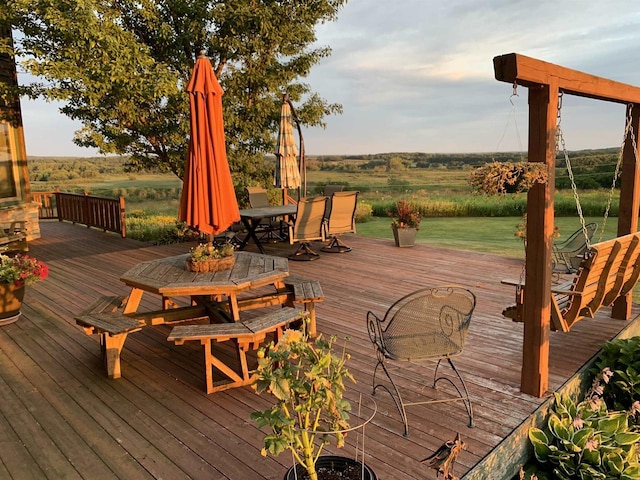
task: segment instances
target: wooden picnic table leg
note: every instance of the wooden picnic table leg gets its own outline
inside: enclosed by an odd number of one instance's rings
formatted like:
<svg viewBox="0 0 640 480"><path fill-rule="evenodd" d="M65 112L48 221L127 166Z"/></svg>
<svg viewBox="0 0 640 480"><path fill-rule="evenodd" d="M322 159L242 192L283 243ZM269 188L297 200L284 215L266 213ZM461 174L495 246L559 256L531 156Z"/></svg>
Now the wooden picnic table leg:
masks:
<svg viewBox="0 0 640 480"><path fill-rule="evenodd" d="M100 343L104 364L109 378L116 379L121 377L121 373L120 354L124 345L128 333L113 335L106 333L100 333Z"/></svg>
<svg viewBox="0 0 640 480"><path fill-rule="evenodd" d="M136 312L139 306L144 291L141 289L133 287L124 307L123 314L134 313Z"/></svg>
<svg viewBox="0 0 640 480"><path fill-rule="evenodd" d="M237 295L234 293L230 293L228 296L229 311L234 321L236 322L240 321L240 317L239 313L240 311L238 303Z"/></svg>
<svg viewBox="0 0 640 480"><path fill-rule="evenodd" d="M242 372L239 374L215 356L213 349L213 340L206 339L203 340L206 370L206 390L208 394L233 388L246 385L250 383L250 378L247 365L246 357L246 353L236 344L239 360ZM215 367L232 381L214 387L213 374L213 368Z"/></svg>

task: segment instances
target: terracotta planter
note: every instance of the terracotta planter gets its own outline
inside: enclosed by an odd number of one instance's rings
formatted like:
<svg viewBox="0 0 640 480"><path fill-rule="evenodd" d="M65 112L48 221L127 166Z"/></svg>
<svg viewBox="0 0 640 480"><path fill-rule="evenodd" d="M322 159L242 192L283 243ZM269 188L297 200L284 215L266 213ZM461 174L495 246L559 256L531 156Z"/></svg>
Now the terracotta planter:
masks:
<svg viewBox="0 0 640 480"><path fill-rule="evenodd" d="M7 325L16 321L19 317L25 290L25 286L24 285L17 287L12 283L0 282L0 326Z"/></svg>
<svg viewBox="0 0 640 480"><path fill-rule="evenodd" d="M365 464L351 458L339 456L327 456L320 456L316 463L316 468L318 472L318 479L323 480L322 470L331 469L340 474L340 478L351 479L377 480L376 474ZM283 480L299 480L307 478L306 471L301 465L297 465L295 472L293 467L288 470ZM353 470L353 476L345 475L348 470ZM338 478L334 475L329 478Z"/></svg>
<svg viewBox="0 0 640 480"><path fill-rule="evenodd" d="M395 243L397 247L413 247L415 243L415 240L417 232L417 228L410 227L400 228L392 225L393 234L394 234Z"/></svg>

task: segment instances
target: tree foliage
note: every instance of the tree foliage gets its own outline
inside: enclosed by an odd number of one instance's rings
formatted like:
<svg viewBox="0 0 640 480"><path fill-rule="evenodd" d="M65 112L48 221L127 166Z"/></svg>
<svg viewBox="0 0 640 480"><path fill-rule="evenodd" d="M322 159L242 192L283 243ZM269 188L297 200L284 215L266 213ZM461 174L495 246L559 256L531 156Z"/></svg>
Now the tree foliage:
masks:
<svg viewBox="0 0 640 480"><path fill-rule="evenodd" d="M0 11L0 21L14 26L14 51L9 42L0 43L0 50L17 56L24 70L35 76L33 82L22 87L22 94L65 102L61 112L84 125L73 140L77 145L97 148L100 152L129 155L131 169L158 168L182 176L189 136L189 104L185 90L195 59L201 50L205 51L225 92L223 100L227 150L235 181L242 183L252 178L264 183L269 174L263 161L264 153L273 152L283 92L287 92L293 102L298 103L297 114L303 126L324 126L324 116L341 112L341 106L322 99L303 81L314 64L331 54L329 48L316 45L315 26L334 19L347 0L11 0Z"/></svg>

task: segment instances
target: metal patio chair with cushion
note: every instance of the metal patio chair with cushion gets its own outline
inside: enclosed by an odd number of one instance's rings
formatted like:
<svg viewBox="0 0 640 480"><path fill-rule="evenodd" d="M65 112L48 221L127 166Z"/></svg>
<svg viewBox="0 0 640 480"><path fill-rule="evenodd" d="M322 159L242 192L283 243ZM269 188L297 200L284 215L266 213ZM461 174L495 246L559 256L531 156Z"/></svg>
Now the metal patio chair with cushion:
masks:
<svg viewBox="0 0 640 480"><path fill-rule="evenodd" d="M346 233L356 233L355 215L357 203L358 191L342 191L333 193L328 216L325 220L325 235L330 238L330 242L320 251L331 253L343 253L351 251L351 248L340 240L339 236Z"/></svg>
<svg viewBox="0 0 640 480"><path fill-rule="evenodd" d="M282 241L284 238L283 232L282 219L270 218L264 218L260 223L256 230L256 233L262 233L260 239L272 242ZM271 206L269 200L267 190L262 187L246 187L251 208L263 208Z"/></svg>
<svg viewBox="0 0 640 480"><path fill-rule="evenodd" d="M585 231L581 228L569 236L566 240L559 242L553 244L553 269L558 272L567 273L575 273L581 262L588 247L587 243L587 239L591 240L598 228L598 223L590 223L585 225Z"/></svg>
<svg viewBox="0 0 640 480"><path fill-rule="evenodd" d="M475 294L465 288L456 286L439 286L418 290L401 298L390 307L382 319L370 310L367 314L367 325L370 338L376 350L377 362L373 375L373 395L379 387L385 389L392 397L404 424L404 435L408 436L408 422L405 406L460 401L464 403L469 419L468 426L473 427L473 417L471 401L465 382L451 359L462 354L471 318L476 302ZM448 381L456 391L457 395L441 399L411 402L405 402L399 388L402 383L409 383L408 388L416 384L411 380L405 379L412 369L402 367L402 375L393 379L390 367L399 367L398 362L421 362L424 361L435 362L433 389L441 381ZM443 360L447 361L458 379L460 386L448 377L438 375L438 368ZM377 383L376 376L379 366L383 370L390 383L392 388L386 383Z"/></svg>
<svg viewBox="0 0 640 480"><path fill-rule="evenodd" d="M298 201L296 216L294 223L289 225L289 238L290 244L300 243L298 249L292 254L287 257L292 260L315 260L320 257L311 247L310 242L316 240L325 241L323 223L324 215L324 211L327 199L323 196L308 198L302 198Z"/></svg>

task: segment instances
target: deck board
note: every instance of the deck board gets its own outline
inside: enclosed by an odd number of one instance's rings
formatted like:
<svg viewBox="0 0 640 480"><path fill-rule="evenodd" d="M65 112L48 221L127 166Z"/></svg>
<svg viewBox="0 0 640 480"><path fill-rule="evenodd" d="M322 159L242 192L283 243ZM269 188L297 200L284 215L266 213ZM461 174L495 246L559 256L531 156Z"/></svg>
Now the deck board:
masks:
<svg viewBox="0 0 640 480"><path fill-rule="evenodd" d="M250 418L250 412L268 407L270 400L247 387L207 395L204 391L203 350L195 341L179 347L166 340L170 326L149 327L128 336L122 355L122 379L108 380L103 370L97 338L86 336L73 319L100 295L126 295L129 291L118 278L139 262L187 252L190 245L153 246L76 225L55 222L41 222L42 238L30 243L30 253L50 265L50 278L28 288L20 321L0 328L0 478L239 479L281 479L292 458L286 454L276 458L261 456L262 434ZM375 396L379 410L366 431L366 460L381 479L433 479L436 474L419 462L459 431L468 448L460 454L455 474L461 475L475 465L543 401L519 391L523 327L500 316L503 308L513 302L513 288L499 283L502 278L519 278L523 260L421 244L405 250L394 247L392 241L350 236L347 241L354 251L346 254L325 254L316 262L289 262L291 275L320 281L326 300L316 305L318 331L326 335L348 336L349 368L358 382L347 391L353 401L359 393L369 394L375 356L366 331L365 318L368 309L381 315L394 300L415 289L438 284L455 284L469 287L478 297L464 354L456 362L471 391L476 428L466 428L467 417L461 402L409 407L410 437L402 437L402 424L391 400L383 391ZM550 388L556 389L595 353L601 344L622 330L626 323L608 318L607 308L597 318L580 321L570 333L551 333ZM431 375L432 370L409 364L399 374L399 386L409 395L439 396L414 380ZM283 257L295 249L288 244L267 244L266 253ZM140 309L159 309L160 298L145 294ZM354 455L356 436L350 434L344 454ZM234 353L226 346L220 347L230 359Z"/></svg>

